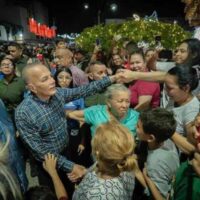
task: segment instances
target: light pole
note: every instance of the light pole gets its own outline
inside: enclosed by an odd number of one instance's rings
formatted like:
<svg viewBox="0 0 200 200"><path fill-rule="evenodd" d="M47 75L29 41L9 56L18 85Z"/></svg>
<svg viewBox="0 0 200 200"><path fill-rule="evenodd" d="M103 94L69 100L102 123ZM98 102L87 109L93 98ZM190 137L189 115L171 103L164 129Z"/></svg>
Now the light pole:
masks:
<svg viewBox="0 0 200 200"><path fill-rule="evenodd" d="M116 3L112 3L108 5L108 4L106 5L106 0L100 1L101 0L97 1L97 0L94 2L96 3L97 13L97 23L98 25L101 24L101 16L105 10L106 6L110 6L109 7L109 10L114 13L118 10L118 5ZM84 3L83 6L84 9L87 10L91 7L89 4L90 3Z"/></svg>
<svg viewBox="0 0 200 200"><path fill-rule="evenodd" d="M101 22L101 12L100 8L97 12L97 18L98 26Z"/></svg>

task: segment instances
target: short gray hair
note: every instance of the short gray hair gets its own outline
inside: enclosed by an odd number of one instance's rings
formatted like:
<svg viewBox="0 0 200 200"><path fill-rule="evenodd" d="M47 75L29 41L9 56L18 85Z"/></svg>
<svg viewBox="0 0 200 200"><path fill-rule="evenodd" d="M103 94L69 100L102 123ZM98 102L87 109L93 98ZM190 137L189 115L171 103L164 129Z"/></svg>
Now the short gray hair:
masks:
<svg viewBox="0 0 200 200"><path fill-rule="evenodd" d="M112 99L113 94L119 91L124 91L129 93L130 95L130 91L125 85L121 84L112 84L111 86L107 87L106 91L105 91L104 95L106 99L106 100L111 99Z"/></svg>
<svg viewBox="0 0 200 200"><path fill-rule="evenodd" d="M28 83L29 79L29 71L30 71L38 66L42 66L46 67L46 66L38 62L34 62L36 63L27 64L24 68L22 72L22 77L26 84Z"/></svg>

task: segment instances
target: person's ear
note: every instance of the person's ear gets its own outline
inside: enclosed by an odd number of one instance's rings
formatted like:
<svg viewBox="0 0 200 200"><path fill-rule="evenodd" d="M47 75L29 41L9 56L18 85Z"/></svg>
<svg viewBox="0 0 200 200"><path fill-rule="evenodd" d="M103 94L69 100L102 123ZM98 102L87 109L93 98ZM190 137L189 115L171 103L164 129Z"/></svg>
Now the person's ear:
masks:
<svg viewBox="0 0 200 200"><path fill-rule="evenodd" d="M88 73L88 75L89 79L94 80L93 74L92 73Z"/></svg>
<svg viewBox="0 0 200 200"><path fill-rule="evenodd" d="M187 85L186 85L182 88L185 92L189 92L190 91L190 87L188 83Z"/></svg>
<svg viewBox="0 0 200 200"><path fill-rule="evenodd" d="M147 140L148 143L151 143L156 141L156 139L154 135L152 134L150 134L148 139Z"/></svg>
<svg viewBox="0 0 200 200"><path fill-rule="evenodd" d="M37 92L36 87L31 83L30 82L27 86L27 89L34 93L35 95Z"/></svg>

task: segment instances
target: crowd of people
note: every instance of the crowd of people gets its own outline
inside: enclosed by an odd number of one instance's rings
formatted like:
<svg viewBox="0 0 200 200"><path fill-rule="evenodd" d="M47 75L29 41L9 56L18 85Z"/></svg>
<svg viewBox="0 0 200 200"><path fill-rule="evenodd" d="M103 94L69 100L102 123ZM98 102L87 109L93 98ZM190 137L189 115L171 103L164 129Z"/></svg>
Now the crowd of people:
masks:
<svg viewBox="0 0 200 200"><path fill-rule="evenodd" d="M47 45L32 47L12 42L1 47L0 57L0 199L7 200L28 200L53 199L94 200L99 199L118 200L151 200L198 200L200 195L200 106L199 102L200 98L200 40L192 38L182 41L174 50L152 48L146 49L139 48L136 43L125 38L122 46L116 46L114 42L109 52L105 52L100 44L95 44L93 52L87 52L81 48L70 48L64 39L58 39L55 43L55 47L51 48ZM34 187L29 186L30 179L27 175L26 164L29 163L31 168L31 176L38 178L38 185Z"/></svg>

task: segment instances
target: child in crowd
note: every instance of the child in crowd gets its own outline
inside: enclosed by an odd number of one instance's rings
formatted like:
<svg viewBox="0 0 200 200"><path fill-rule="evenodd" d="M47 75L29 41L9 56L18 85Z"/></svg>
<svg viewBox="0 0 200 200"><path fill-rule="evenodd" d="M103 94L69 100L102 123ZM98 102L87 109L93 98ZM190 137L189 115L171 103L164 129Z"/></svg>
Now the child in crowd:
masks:
<svg viewBox="0 0 200 200"><path fill-rule="evenodd" d="M81 139L79 131L80 131L80 125L78 121L77 120L69 119L67 121L68 125L69 141L69 147L70 145L69 152L69 156L71 160L77 163L79 163L81 162L80 157L77 152L77 148L79 153L80 155L84 149L82 146L77 147L80 142L80 138ZM62 69L58 69L54 76L56 84L57 87L66 88L73 88L73 83L72 74L70 70L71 69L65 68L60 68ZM65 104L64 109L67 111L65 112L70 112L74 110L80 110L84 109L84 99L82 98L75 100Z"/></svg>
<svg viewBox="0 0 200 200"><path fill-rule="evenodd" d="M151 184L147 181L148 185L153 197L156 199L157 193L164 198L166 198L171 188L171 184L173 176L174 176L176 171L179 166L179 157L177 152L172 149L167 145L171 141L167 140L174 134L176 126L176 122L174 118L172 113L164 109L160 108L155 109L151 110L141 113L138 123L137 130L137 134L140 140L147 142L148 150L146 162L146 166L145 170L147 175L152 181L156 187L151 187Z"/></svg>

